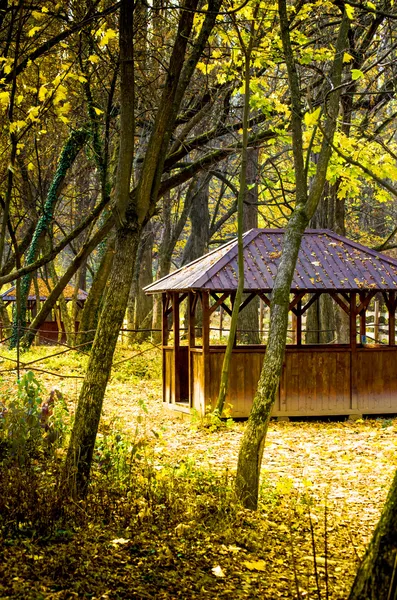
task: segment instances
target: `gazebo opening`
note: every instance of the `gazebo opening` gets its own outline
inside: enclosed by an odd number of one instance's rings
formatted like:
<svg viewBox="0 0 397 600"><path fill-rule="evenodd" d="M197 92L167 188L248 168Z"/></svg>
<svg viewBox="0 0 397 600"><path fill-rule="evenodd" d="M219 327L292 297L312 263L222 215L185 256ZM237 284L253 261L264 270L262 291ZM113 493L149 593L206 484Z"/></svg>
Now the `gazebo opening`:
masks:
<svg viewBox="0 0 397 600"><path fill-rule="evenodd" d="M302 416L380 414L397 412L397 358L395 342L395 321L397 278L397 260L363 246L326 230L308 230L304 233L290 294L290 316L284 365L276 404L273 411L274 416ZM163 304L162 347L163 357L163 400L171 408L187 412L193 407L202 414L214 407L217 397L230 317L237 287L237 241L234 240L145 288L146 293L161 293ZM249 415L265 352L268 332L269 309L273 284L282 250L283 230L253 229L244 235L245 294L239 310L241 314L254 302L256 330L238 328L232 356L227 402L230 406L232 416L245 418ZM322 315L328 311L333 317L332 327L316 318L315 313ZM382 323L379 317L379 304L386 308ZM249 343L251 333L258 343Z"/></svg>

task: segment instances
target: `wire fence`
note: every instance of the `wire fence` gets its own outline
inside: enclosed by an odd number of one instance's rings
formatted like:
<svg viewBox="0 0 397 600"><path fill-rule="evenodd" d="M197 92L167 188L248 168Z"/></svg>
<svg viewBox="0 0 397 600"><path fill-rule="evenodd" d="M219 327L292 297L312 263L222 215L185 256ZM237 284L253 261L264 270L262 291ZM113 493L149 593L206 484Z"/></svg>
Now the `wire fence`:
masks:
<svg viewBox="0 0 397 600"><path fill-rule="evenodd" d="M47 369L36 366L37 364L70 352L75 351L88 356L89 352L85 351L84 347L92 345L92 339L88 341L74 345L70 345L63 341L58 341L54 343L54 339L41 334L49 333L53 334L54 330L46 330L41 328L36 330L26 327L19 326L16 347L16 358L0 354L0 360L7 361L15 363L15 367L11 367L4 369L0 369L0 374L16 372L19 380L21 371L28 370L39 372L63 379L84 379L84 375L58 373ZM23 360L24 352L21 353L20 343L24 332L34 333L40 335L40 340L52 345L64 347L64 349L33 360L27 361ZM132 360L154 349L161 350L161 345L155 343L149 339L145 339L145 343L149 343L149 347L113 363L112 368L116 367L121 364ZM122 328L119 334L134 333L162 332L160 329L132 329ZM95 329L83 331L77 331L74 335L91 334L95 333ZM13 335L8 336L0 339L0 344L4 344L12 340ZM3 326L3 330L10 329ZM64 334L67 333L62 330L60 333Z"/></svg>

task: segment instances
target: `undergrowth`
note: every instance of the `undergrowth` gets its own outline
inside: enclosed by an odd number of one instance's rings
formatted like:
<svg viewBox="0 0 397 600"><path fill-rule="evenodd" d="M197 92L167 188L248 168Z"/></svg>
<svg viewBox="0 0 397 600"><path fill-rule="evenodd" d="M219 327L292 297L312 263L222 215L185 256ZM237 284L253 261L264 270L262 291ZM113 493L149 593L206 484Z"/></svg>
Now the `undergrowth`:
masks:
<svg viewBox="0 0 397 600"><path fill-rule="evenodd" d="M113 415L102 419L94 453L89 492L86 500L79 502L64 497L59 488L60 475L72 424L68 396L55 391L48 393L33 372L27 372L16 385L4 380L0 386L0 545L5 557L0 567L0 598L58 598L58 592L71 590L78 597L141 598L272 598L283 597L328 598L328 588L335 585L336 562L325 563L297 565L297 554L310 561L315 552L326 555L327 533L321 522L317 532L308 483L302 493L295 490L290 477L281 478L276 486L264 482L261 489L260 508L256 515L241 508L234 495L232 475L225 469L221 471L201 466L184 451L177 456L162 451L165 433L160 421L154 422L143 397L134 399L138 408L126 433L121 418ZM158 359L154 358L143 368L142 347L131 350L139 357L132 360L121 351L118 356L117 378L143 381L158 378ZM220 420L209 413L204 419L192 414L190 429L206 436L235 433L233 420ZM78 369L76 356L70 356L72 367Z"/></svg>

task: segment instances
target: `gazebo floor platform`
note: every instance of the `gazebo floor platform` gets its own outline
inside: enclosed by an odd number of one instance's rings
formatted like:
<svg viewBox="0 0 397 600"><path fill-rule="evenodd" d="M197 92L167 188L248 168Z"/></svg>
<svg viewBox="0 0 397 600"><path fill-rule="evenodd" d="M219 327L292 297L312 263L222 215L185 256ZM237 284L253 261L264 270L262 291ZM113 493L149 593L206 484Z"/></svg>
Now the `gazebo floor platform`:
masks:
<svg viewBox="0 0 397 600"><path fill-rule="evenodd" d="M352 348L348 345L333 345L287 346L279 389L272 415L278 417L377 414L391 414L397 412L397 346L359 346ZM202 347L190 348L180 345L178 352L179 389L178 394L180 401L175 402L175 365L174 348L164 347L164 365L163 398L168 407L188 413L192 407L203 415L215 406L219 387L221 371L225 347L210 345L205 368ZM248 417L259 378L266 348L262 346L240 346L233 350L226 407L230 409L231 416L238 418Z"/></svg>

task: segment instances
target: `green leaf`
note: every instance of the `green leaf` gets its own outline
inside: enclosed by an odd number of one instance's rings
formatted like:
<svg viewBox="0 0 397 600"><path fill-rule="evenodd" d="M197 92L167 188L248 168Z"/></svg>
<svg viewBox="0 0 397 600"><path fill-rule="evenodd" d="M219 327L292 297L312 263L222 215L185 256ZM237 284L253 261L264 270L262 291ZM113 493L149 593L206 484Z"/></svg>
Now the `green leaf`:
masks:
<svg viewBox="0 0 397 600"><path fill-rule="evenodd" d="M353 69L351 70L352 76L353 81L355 81L362 77L364 77L364 73L361 70L357 69Z"/></svg>

